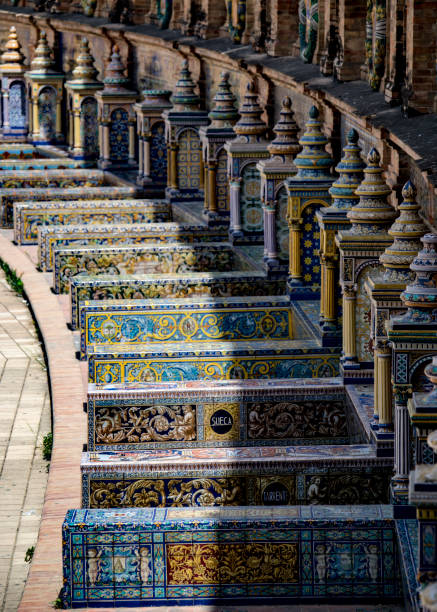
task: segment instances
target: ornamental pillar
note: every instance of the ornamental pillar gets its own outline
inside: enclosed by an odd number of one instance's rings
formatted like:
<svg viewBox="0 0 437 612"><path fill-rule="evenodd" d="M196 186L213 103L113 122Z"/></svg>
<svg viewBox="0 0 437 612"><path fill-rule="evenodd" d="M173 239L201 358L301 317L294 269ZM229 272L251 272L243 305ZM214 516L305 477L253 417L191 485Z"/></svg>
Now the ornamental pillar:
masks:
<svg viewBox="0 0 437 612"><path fill-rule="evenodd" d="M52 50L48 45L46 32L41 32L32 62L30 71L25 73L27 82L31 85L33 113L33 126L32 143L40 145L50 145L59 143L63 141L62 126L62 109L63 85L64 75L56 70ZM44 109L42 113L38 112L40 108Z"/></svg>
<svg viewBox="0 0 437 612"><path fill-rule="evenodd" d="M172 98L173 108L164 111L163 116L165 124L166 147L178 146L176 149L171 149L172 176L166 191L166 198L171 202L194 201L204 202L204 168L202 156L202 146L200 138L200 128L207 125L209 121L207 112L200 109L201 98L195 91L196 86L192 79L187 59L182 62L180 75L175 87L175 92ZM176 153L177 161L173 157Z"/></svg>
<svg viewBox="0 0 437 612"><path fill-rule="evenodd" d="M289 278L287 282L287 293L294 299L312 299L319 298L321 281L319 252L320 246L320 238L318 217L320 209L330 206L332 200L329 192L333 179L330 171L333 163L332 157L326 150L328 140L322 130L322 125L317 108L313 106L310 110L304 133L299 141L302 151L295 157L294 164L297 169L297 173L285 181L288 197L288 218L291 223L299 222L299 232L294 232L290 237L291 250L290 259L300 257L299 274ZM296 262L292 265L296 268ZM299 244L295 243L299 239Z"/></svg>
<svg viewBox="0 0 437 612"><path fill-rule="evenodd" d="M257 165L260 160L268 158L269 154L265 138L267 126L261 117L264 111L263 107L259 104L258 95L255 91L255 81L250 81L247 85L243 103L239 108L240 119L234 126L235 138L223 145L228 157L228 177L230 184L235 183L239 179L239 189L233 191L233 205L238 211L234 210L234 218L239 218L239 229L235 232L235 226L231 219L229 238L232 243L257 244L263 244L263 215L261 197L261 177Z"/></svg>
<svg viewBox="0 0 437 612"><path fill-rule="evenodd" d="M150 195L162 196L168 184L169 152L166 146L165 124L161 114L166 110L170 109L172 105L170 101L171 91L167 90L159 90L145 89L142 93L142 100L134 105L137 119L137 126L139 145L139 159L137 181Z"/></svg>
<svg viewBox="0 0 437 612"><path fill-rule="evenodd" d="M267 148L270 154L270 159L262 160L256 165L261 177L261 197L263 209L264 239L264 267L269 275L286 277L288 273L289 252L288 247L288 223L287 219L288 203L287 190L285 184L285 180L296 175L297 169L294 163L294 158L299 151L300 147L297 136L298 130L291 104L291 100L288 96L283 99L279 119L273 130L276 136Z"/></svg>
<svg viewBox="0 0 437 612"><path fill-rule="evenodd" d="M230 215L230 197L227 173L227 153L223 145L237 137L233 129L238 117L238 113L235 107L236 99L231 89L229 72L223 72L215 95L213 99L213 107L208 116L211 120L210 125L201 127L199 132L202 143L202 149L204 165L204 214L209 226L218 225L228 225Z"/></svg>
<svg viewBox="0 0 437 612"><path fill-rule="evenodd" d="M354 287L344 287L343 292L343 358L345 363L352 364L356 363L357 359L356 346L356 339L355 335L356 325L355 315L356 311L356 291Z"/></svg>

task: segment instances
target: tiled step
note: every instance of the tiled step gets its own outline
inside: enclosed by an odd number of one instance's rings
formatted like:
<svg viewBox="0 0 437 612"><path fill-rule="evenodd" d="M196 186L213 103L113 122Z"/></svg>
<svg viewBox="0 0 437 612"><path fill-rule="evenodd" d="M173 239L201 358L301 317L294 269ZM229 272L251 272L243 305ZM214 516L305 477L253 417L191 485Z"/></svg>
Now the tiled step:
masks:
<svg viewBox="0 0 437 612"><path fill-rule="evenodd" d="M361 443L367 439L354 409L349 407L341 379L337 378L326 379L206 381L148 383L105 385L90 384L88 390L88 450L137 450L155 448L237 447L241 446L338 444Z"/></svg>
<svg viewBox="0 0 437 612"><path fill-rule="evenodd" d="M198 380L299 378L330 377L338 375L339 355L334 348L321 348L312 341L298 339L294 341L280 340L264 342L242 342L237 345L232 342L211 342L206 348L189 342L138 345L133 348L125 344L112 346L107 344L89 347L89 381L99 384L141 382L181 381Z"/></svg>
<svg viewBox="0 0 437 612"><path fill-rule="evenodd" d="M233 270L233 252L231 246L226 243L194 243L192 244L171 244L138 246L134 245L104 246L92 246L60 247L54 251L53 286L55 293L65 293L69 291L71 277L82 272L107 273L118 275L125 273L131 274L160 273L186 273L190 271L196 272L213 270L224 271Z"/></svg>
<svg viewBox="0 0 437 612"><path fill-rule="evenodd" d="M47 189L48 188L0 188L0 200L1 204L0 213L0 219L3 227L13 227L13 202L57 201L92 200L109 200L126 199L133 198L142 191L138 188L114 184L110 185L95 187L63 187Z"/></svg>
<svg viewBox="0 0 437 612"><path fill-rule="evenodd" d="M376 457L375 449L370 445L347 445L295 446L266 446L231 448L175 448L131 451L103 451L83 453L81 466L82 482L82 508L128 507L220 506L319 504L339 505L344 504L388 503L388 491L393 469L393 459Z"/></svg>
<svg viewBox="0 0 437 612"><path fill-rule="evenodd" d="M172 610L175 605L209 604L215 606L263 604L274 611L281 602L311 607L328 599L332 606L364 600L368 604L392 603L401 599L400 570L392 506L290 506L286 507L162 508L98 510L69 510L62 529L64 578L63 601L65 607L85 608L95 605L111 607L160 605Z"/></svg>
<svg viewBox="0 0 437 612"><path fill-rule="evenodd" d="M181 274L160 274L142 275L144 274L114 276L106 274L98 275L80 274L71 279L70 287L71 299L71 325L74 330L79 326L79 308L81 303L88 300L119 299L136 299L181 298L192 296L205 297L209 296L213 297L281 295L285 294L285 282L281 280L267 279L263 272L216 272Z"/></svg>
<svg viewBox="0 0 437 612"><path fill-rule="evenodd" d="M111 300L86 302L81 309L80 319L81 339L81 358L86 359L88 345L127 343L134 349L135 345L146 343L180 342L185 341L204 344L216 340L226 340L237 342L252 340L276 340L293 339L292 313L288 297L273 297L267 298L254 297L240 298L199 298L156 300Z"/></svg>
<svg viewBox="0 0 437 612"><path fill-rule="evenodd" d="M123 223L146 223L171 221L171 206L163 200L143 200L139 199L103 200L80 200L61 202L52 201L36 202L31 201L14 203L14 240L19 244L38 244L38 230L43 226L59 226L66 225L110 223L116 225Z"/></svg>
<svg viewBox="0 0 437 612"><path fill-rule="evenodd" d="M116 223L93 225L54 225L38 226L38 259L40 268L44 271L51 271L53 263L53 250L59 246L86 245L102 245L139 244L149 242L179 242L183 243L200 242L219 242L227 239L227 233L222 230L211 230L202 225L191 225L176 223L147 223L147 225L141 223L123 224L120 219Z"/></svg>

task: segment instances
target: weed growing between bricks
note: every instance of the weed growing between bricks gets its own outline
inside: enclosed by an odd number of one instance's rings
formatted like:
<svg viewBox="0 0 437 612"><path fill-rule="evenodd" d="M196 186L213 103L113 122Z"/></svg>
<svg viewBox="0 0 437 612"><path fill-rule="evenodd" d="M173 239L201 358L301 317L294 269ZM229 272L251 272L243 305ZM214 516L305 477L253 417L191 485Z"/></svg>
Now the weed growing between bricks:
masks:
<svg viewBox="0 0 437 612"><path fill-rule="evenodd" d="M50 432L45 435L43 439L42 450L43 459L47 461L51 460L53 444L53 436L52 432Z"/></svg>
<svg viewBox="0 0 437 612"><path fill-rule="evenodd" d="M7 281L10 286L18 295L23 296L24 294L24 288L23 283L21 279L13 269L11 269L9 265L4 261L0 259L0 266L3 270Z"/></svg>

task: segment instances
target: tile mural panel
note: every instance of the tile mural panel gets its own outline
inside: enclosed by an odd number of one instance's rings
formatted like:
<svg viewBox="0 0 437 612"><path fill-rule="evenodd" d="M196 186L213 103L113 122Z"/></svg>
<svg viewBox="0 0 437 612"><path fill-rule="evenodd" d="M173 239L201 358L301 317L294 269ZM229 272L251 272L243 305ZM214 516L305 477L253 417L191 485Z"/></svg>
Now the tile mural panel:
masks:
<svg viewBox="0 0 437 612"><path fill-rule="evenodd" d="M120 162L124 162L128 160L129 154L129 121L128 112L123 108L116 108L111 113L109 125L109 139L110 157L111 161Z"/></svg>
<svg viewBox="0 0 437 612"><path fill-rule="evenodd" d="M300 341L266 342L241 342L237 347L230 344L217 342L208 350L194 343L172 343L149 345L145 344L134 347L124 344L117 345L116 349L108 344L89 347L89 382L100 384L128 382L150 382L171 381L241 379L254 378L258 379L330 377L338 375L339 353L333 348L319 348L309 341Z"/></svg>
<svg viewBox="0 0 437 612"><path fill-rule="evenodd" d="M344 392L335 379L323 379L323 385L312 379L291 381L287 380L247 380L214 382L162 383L158 387L152 383L117 385L90 385L88 396L88 450L119 450L179 447L228 446L301 445L348 444L352 437L356 442L364 439L363 434L355 431L349 410L345 403Z"/></svg>
<svg viewBox="0 0 437 612"><path fill-rule="evenodd" d="M178 188L182 190L186 189L193 190L198 190L200 186L201 144L199 136L196 130L187 128L183 130L178 139L177 161L178 177Z"/></svg>
<svg viewBox="0 0 437 612"><path fill-rule="evenodd" d="M389 483L392 472L391 458L377 458L374 447L367 445L326 445L320 448L311 445L302 447L294 446L229 447L179 448L91 452L83 454L81 466L82 478L82 506L91 508L167 506L256 505L328 504L335 505L369 503L387 503Z"/></svg>
<svg viewBox="0 0 437 612"><path fill-rule="evenodd" d="M151 131L150 154L151 171L150 174L152 180L161 183L166 184L167 180L167 149L165 139L165 125L163 121L157 121L152 126Z"/></svg>
<svg viewBox="0 0 437 612"><path fill-rule="evenodd" d="M56 113L57 95L55 90L51 87L44 87L38 95L38 118L40 129L40 135L41 140L48 142L52 141L55 137L56 133Z"/></svg>
<svg viewBox="0 0 437 612"><path fill-rule="evenodd" d="M398 554L391 507L383 506L345 506L341 508L287 506L264 508L202 508L83 510L69 510L63 526L63 564L64 578L63 601L66 606L75 608L102 605L132 606L192 604L194 598L201 598L204 604L259 603L261 597L274 604L326 600L348 603L351 597L365 597L368 602L381 603L391 602L401 597Z"/></svg>
<svg viewBox="0 0 437 612"><path fill-rule="evenodd" d="M81 141L84 145L85 153L86 158L96 158L99 152L98 137L97 101L92 96L84 99L80 108L80 131Z"/></svg>
<svg viewBox="0 0 437 612"><path fill-rule="evenodd" d="M263 214L260 193L261 181L259 172L255 162L246 165L241 172L241 181L240 204L241 219L243 231L248 233L259 232L263 232Z"/></svg>
<svg viewBox="0 0 437 612"><path fill-rule="evenodd" d="M24 82L16 81L11 84L9 88L9 98L8 102L9 118L9 129L25 128L26 124L26 95Z"/></svg>
<svg viewBox="0 0 437 612"><path fill-rule="evenodd" d="M143 343L179 342L184 341L204 343L214 340L240 341L249 340L283 340L292 338L292 312L287 299L236 299L228 298L227 300L201 301L187 299L182 302L165 302L156 306L156 302L137 300L113 303L99 301L84 305L81 311L81 358L86 359L87 345L127 343L131 346Z"/></svg>
<svg viewBox="0 0 437 612"><path fill-rule="evenodd" d="M302 276L305 283L312 286L320 286L320 267L319 250L320 234L319 227L316 215L316 211L321 208L320 204L309 204L303 210L301 215L302 219L302 240L301 238L302 252L301 264L302 270Z"/></svg>
<svg viewBox="0 0 437 612"><path fill-rule="evenodd" d="M222 212L229 210L229 191L228 182L227 159L227 152L223 149L221 149L217 156L216 179L216 202L218 211Z"/></svg>

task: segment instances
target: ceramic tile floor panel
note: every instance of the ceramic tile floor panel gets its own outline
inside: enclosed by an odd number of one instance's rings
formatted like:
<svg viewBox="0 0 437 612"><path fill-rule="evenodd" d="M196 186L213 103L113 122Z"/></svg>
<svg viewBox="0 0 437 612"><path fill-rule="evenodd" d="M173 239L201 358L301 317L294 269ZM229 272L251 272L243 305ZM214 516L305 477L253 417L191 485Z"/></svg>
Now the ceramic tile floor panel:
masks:
<svg viewBox="0 0 437 612"><path fill-rule="evenodd" d="M42 457L42 438L51 429L50 402L43 355L30 312L24 300L12 291L1 272L0 277L0 500L0 611L13 612L18 608L29 568L24 559L27 549L36 544L48 475L45 462Z"/></svg>

